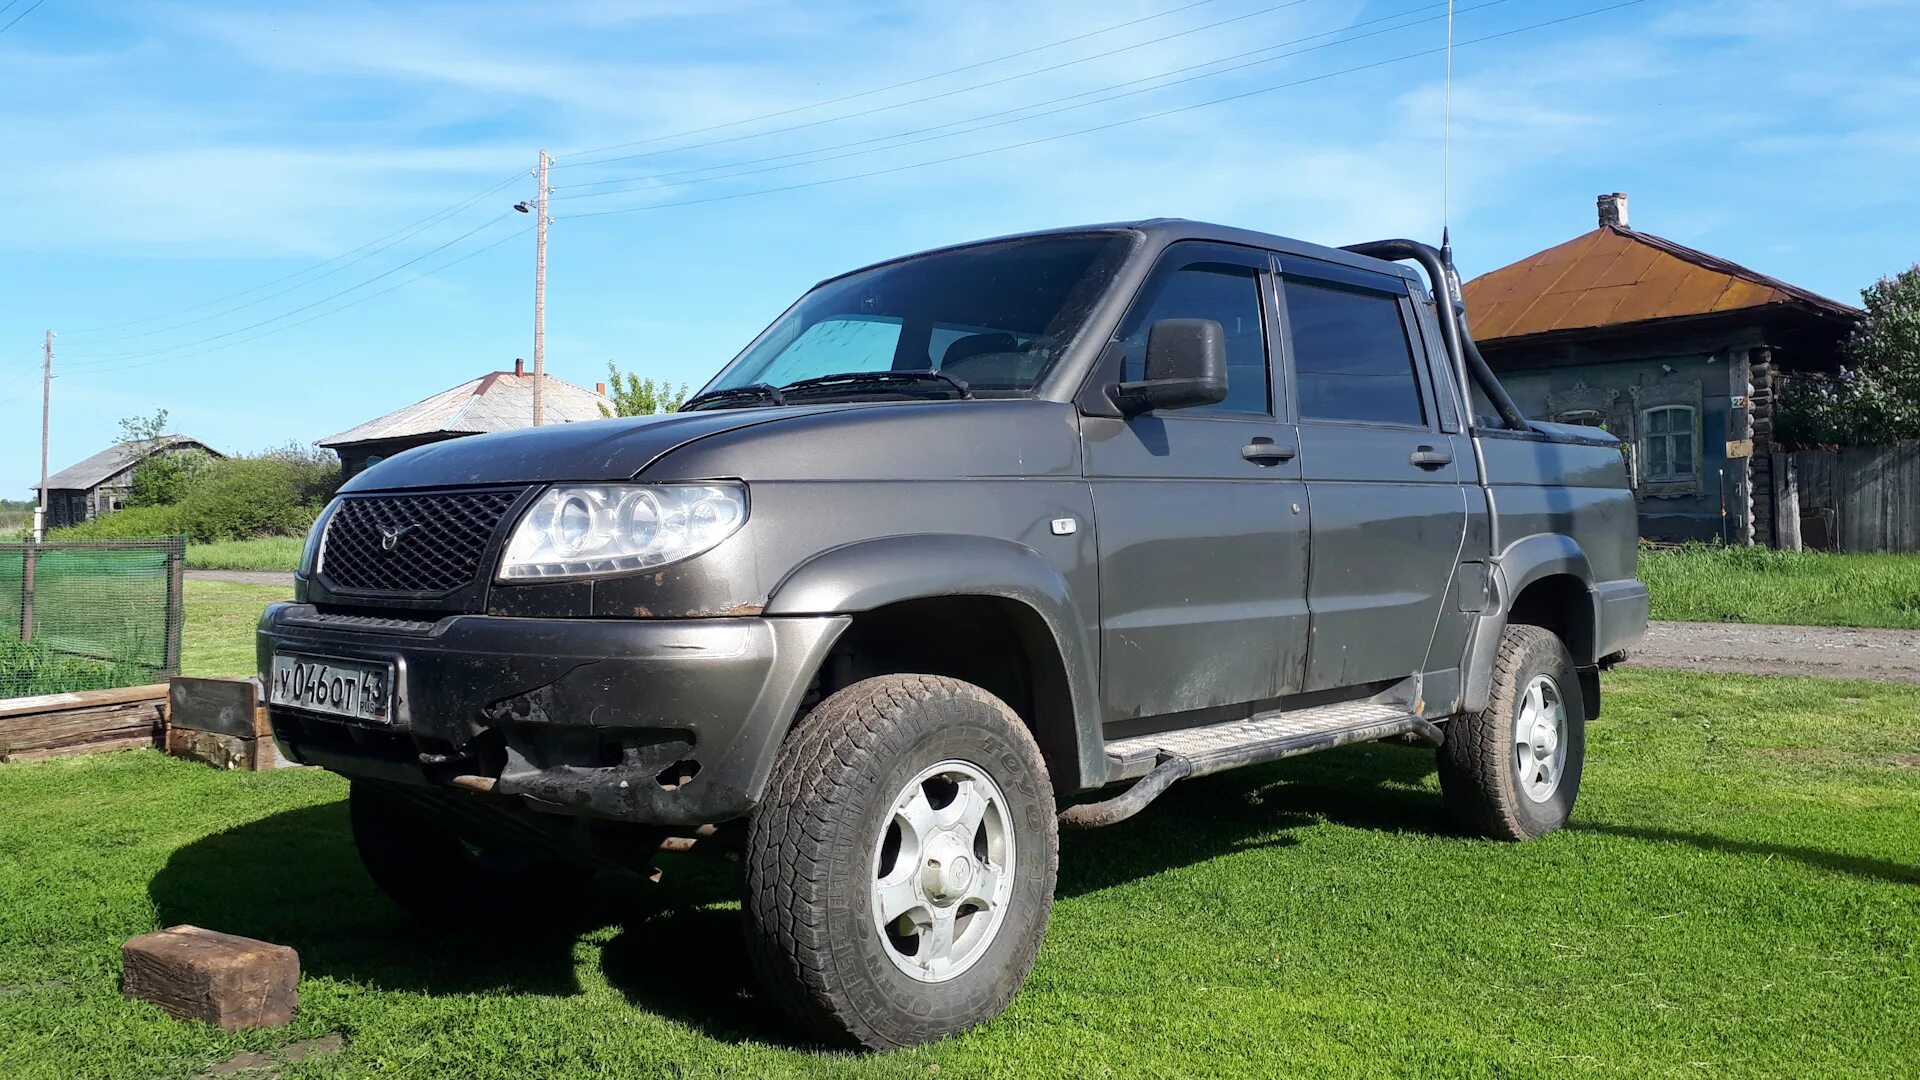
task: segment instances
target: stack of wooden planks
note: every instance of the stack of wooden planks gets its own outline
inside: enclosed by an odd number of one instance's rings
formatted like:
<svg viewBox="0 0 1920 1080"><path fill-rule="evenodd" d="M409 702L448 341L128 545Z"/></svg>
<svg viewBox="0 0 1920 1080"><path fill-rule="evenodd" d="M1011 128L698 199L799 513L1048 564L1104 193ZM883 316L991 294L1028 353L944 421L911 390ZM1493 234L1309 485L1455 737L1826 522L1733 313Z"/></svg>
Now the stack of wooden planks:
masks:
<svg viewBox="0 0 1920 1080"><path fill-rule="evenodd" d="M159 745L164 731L169 686L163 683L134 687L44 695L0 700L0 762L25 762L75 754Z"/></svg>

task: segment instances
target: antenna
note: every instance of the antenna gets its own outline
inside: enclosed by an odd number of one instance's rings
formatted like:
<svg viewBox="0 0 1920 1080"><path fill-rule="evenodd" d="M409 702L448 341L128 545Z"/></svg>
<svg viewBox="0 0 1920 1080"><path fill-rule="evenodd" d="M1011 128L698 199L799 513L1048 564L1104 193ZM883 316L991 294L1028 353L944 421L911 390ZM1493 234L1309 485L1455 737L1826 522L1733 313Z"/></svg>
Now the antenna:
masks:
<svg viewBox="0 0 1920 1080"><path fill-rule="evenodd" d="M1450 192L1451 186L1450 163L1451 135L1451 107L1453 83L1454 0L1448 0L1446 26L1445 59L1445 89L1443 113L1443 248L1450 223Z"/></svg>

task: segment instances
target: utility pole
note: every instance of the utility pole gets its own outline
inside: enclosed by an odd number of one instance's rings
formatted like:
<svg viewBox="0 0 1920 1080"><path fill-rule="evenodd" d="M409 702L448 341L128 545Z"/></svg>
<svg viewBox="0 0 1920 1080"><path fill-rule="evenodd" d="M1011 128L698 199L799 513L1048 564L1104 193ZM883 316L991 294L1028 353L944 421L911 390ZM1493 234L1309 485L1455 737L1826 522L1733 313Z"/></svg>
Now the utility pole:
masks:
<svg viewBox="0 0 1920 1080"><path fill-rule="evenodd" d="M544 421L544 319L548 225L550 221L548 210L550 189L548 176L551 157L547 150L541 149L537 171L538 193L536 212L536 263L535 294L533 424L540 427Z"/></svg>
<svg viewBox="0 0 1920 1080"><path fill-rule="evenodd" d="M45 520L48 497L47 491L49 443L51 369L54 332L48 328L44 341L43 380L43 408L40 483L33 524L33 538L35 543L43 542L45 533Z"/></svg>

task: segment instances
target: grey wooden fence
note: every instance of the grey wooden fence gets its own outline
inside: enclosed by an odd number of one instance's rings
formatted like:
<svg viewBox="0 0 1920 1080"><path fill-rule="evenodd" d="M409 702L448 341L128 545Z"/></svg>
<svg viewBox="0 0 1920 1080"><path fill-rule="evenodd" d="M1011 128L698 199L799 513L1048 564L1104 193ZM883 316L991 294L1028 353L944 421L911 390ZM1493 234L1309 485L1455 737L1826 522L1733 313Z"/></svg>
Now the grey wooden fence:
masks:
<svg viewBox="0 0 1920 1080"><path fill-rule="evenodd" d="M1783 518L1797 495L1797 522L1782 521L1781 547L1801 546L1848 552L1920 552L1920 442L1906 442L1886 446L1845 448L1837 451L1802 451L1775 456L1774 481L1780 489ZM1800 527L1797 545L1788 534L1795 523Z"/></svg>

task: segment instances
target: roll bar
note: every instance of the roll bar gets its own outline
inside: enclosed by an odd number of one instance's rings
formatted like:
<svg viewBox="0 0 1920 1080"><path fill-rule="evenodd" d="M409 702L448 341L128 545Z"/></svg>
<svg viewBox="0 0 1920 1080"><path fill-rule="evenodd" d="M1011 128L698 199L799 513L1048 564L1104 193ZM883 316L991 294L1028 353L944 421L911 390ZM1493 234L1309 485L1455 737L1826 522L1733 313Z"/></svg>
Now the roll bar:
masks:
<svg viewBox="0 0 1920 1080"><path fill-rule="evenodd" d="M1456 376L1465 390L1469 375L1499 414L1507 429L1526 431L1533 429L1492 371L1471 335L1457 273L1453 268L1449 243L1439 250L1421 242L1405 239L1389 239L1344 246L1345 250L1364 256L1389 261L1414 261L1423 268L1436 299L1443 338L1456 368ZM1437 302L1444 295L1446 302Z"/></svg>

